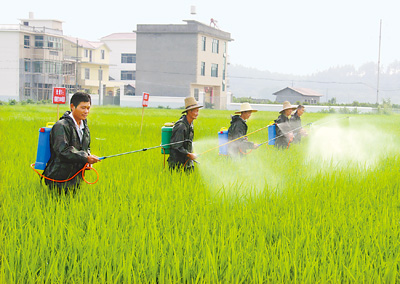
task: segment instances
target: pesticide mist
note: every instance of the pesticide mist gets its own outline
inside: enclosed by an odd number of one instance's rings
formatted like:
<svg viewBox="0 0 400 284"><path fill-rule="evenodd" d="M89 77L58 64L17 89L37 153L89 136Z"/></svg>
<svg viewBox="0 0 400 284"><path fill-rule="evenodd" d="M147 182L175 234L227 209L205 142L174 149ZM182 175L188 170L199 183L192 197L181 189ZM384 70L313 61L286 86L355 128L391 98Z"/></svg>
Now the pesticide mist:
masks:
<svg viewBox="0 0 400 284"><path fill-rule="evenodd" d="M328 164L335 167L340 167L357 166L368 169L373 169L379 161L387 157L391 153L393 154L398 152L398 148L391 134L380 129L376 124L354 117L330 122L320 122L320 126L316 122L316 126L311 128L309 137L307 155L306 161L312 163L322 163L322 166Z"/></svg>
<svg viewBox="0 0 400 284"><path fill-rule="evenodd" d="M238 196L245 196L265 190L273 191L283 182L280 173L276 171L275 166L277 161L274 162L274 155L267 155L268 150L266 146L262 146L241 157L231 157L219 155L219 148L199 156L199 160L201 164L198 167L200 173L205 182L209 185L209 188L216 192L221 192L231 194ZM218 145L218 140L211 139L198 141L194 143L195 151L201 153Z"/></svg>

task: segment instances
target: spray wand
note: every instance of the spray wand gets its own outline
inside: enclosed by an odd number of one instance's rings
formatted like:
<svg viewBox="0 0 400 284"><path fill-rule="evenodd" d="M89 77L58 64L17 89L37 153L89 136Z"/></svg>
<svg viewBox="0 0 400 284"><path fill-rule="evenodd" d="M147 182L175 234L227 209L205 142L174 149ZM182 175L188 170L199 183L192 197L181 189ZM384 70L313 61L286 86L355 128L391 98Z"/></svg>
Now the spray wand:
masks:
<svg viewBox="0 0 400 284"><path fill-rule="evenodd" d="M184 140L167 144L164 144L157 146L146 148L141 149L127 152L123 153L116 154L107 156L100 157L99 160L103 160L107 158L110 158L125 155L140 152L149 150L163 147L168 146L185 142L192 142L188 139Z"/></svg>
<svg viewBox="0 0 400 284"><path fill-rule="evenodd" d="M296 130L303 128L303 126L299 126L301 127L298 127L280 135L266 141L262 143L258 144L258 146L260 146L274 140L278 138L286 135ZM343 117L339 118L331 120L321 123L309 123L304 126L312 126L310 125L316 126L320 126L325 124L330 123L334 121L346 118L351 118L349 117Z"/></svg>

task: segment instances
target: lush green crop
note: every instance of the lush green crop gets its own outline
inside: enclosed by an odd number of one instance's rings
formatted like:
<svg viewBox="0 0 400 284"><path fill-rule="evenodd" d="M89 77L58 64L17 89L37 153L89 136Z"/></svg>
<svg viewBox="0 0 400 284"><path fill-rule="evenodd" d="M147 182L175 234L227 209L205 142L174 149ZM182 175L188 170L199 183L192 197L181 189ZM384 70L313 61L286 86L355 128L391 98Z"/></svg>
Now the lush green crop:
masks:
<svg viewBox="0 0 400 284"><path fill-rule="evenodd" d="M40 179L28 166L35 161L39 128L55 118L55 106L0 106L1 155L0 230L0 283L161 283L182 282L263 283L296 282L300 283L331 282L400 282L400 213L398 140L400 116L356 115L349 120L338 115L304 114L303 124L314 122L309 135L302 143L281 151L264 145L239 160L219 156L216 150L200 155L196 171L192 174L172 173L163 167L164 158L159 149L108 159L95 165L101 179L94 185L84 184L75 195L59 196L40 185ZM176 121L180 116L180 110L146 109L143 130L140 136L141 109L110 107L93 107L89 119L92 141L92 154L103 156L159 145L161 141L161 128L165 122ZM195 151L201 154L218 144L217 133L220 128L229 126L230 111L201 110L195 125ZM249 133L264 126L277 117L276 113L258 112L248 121ZM267 140L267 130L249 136L250 141L263 142ZM86 176L88 180L95 180L95 175L90 171Z"/></svg>

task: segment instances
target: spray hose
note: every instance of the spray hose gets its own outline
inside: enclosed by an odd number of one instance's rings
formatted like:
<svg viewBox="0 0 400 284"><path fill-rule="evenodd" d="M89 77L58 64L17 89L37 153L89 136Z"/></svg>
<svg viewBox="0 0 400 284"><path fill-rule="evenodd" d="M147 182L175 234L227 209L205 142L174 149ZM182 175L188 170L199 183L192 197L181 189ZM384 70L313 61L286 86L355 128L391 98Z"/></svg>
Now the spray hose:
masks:
<svg viewBox="0 0 400 284"><path fill-rule="evenodd" d="M40 173L34 168L35 164L36 163L34 163L29 166L41 177L51 181L60 183L69 181L76 177L81 171L82 173L82 177L84 181L88 184L96 184L99 179L99 175L96 169L95 169L88 164L90 163L86 163L82 169L81 169L71 177L65 180L57 180L49 178ZM94 170L97 176L96 180L93 182L89 182L85 179L84 174L84 172L87 170Z"/></svg>

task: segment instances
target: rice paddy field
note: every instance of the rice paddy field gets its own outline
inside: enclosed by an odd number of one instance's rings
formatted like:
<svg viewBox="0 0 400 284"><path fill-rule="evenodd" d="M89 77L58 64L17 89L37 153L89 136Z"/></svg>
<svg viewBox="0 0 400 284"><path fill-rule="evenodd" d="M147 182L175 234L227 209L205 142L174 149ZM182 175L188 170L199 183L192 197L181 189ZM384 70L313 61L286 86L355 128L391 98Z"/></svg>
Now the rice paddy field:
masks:
<svg viewBox="0 0 400 284"><path fill-rule="evenodd" d="M231 111L201 110L195 124L194 151L200 154L195 172L189 174L164 170L164 158L160 148L104 160L94 166L99 173L99 181L92 185L84 183L76 193L59 196L40 183L40 178L29 166L35 162L39 128L56 119L56 106L0 106L0 219L0 283L350 283L400 283L400 183L399 148L400 144L399 115L335 115L304 113L303 123L309 134L301 143L282 151L264 145L239 159L233 159L218 155L218 149L205 152L219 144L217 134L221 127L229 127ZM91 152L99 157L161 145L161 127L167 122L178 121L181 110L159 109L145 109L143 130L140 136L141 109L93 106L88 121L92 137ZM249 132L262 128L277 117L277 113L257 112L248 120ZM269 140L266 129L249 136L249 140L259 143ZM93 182L97 175L88 170L86 179Z"/></svg>

